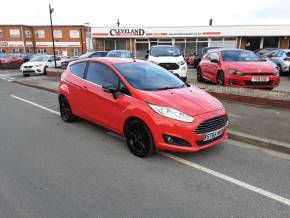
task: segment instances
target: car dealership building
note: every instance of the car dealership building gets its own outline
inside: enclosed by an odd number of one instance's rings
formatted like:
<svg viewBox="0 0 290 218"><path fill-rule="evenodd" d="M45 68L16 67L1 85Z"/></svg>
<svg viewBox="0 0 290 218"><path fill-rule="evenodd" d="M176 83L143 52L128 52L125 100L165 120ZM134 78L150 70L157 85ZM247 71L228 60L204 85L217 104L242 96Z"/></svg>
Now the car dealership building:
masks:
<svg viewBox="0 0 290 218"><path fill-rule="evenodd" d="M132 51L138 58L142 58L150 47L154 45L174 45L178 47L186 57L200 48L209 46L230 47L254 50L261 48L290 48L290 25L229 25L227 26L189 26L167 27L91 27L91 34L94 50L102 50L125 49Z"/></svg>

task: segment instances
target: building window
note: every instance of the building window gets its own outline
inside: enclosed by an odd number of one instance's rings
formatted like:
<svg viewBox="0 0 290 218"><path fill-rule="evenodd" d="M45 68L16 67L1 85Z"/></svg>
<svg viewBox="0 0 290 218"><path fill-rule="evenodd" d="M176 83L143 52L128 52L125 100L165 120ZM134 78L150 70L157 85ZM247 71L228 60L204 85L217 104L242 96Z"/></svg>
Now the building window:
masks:
<svg viewBox="0 0 290 218"><path fill-rule="evenodd" d="M80 31L78 30L70 30L69 32L70 38L80 38Z"/></svg>
<svg viewBox="0 0 290 218"><path fill-rule="evenodd" d="M10 38L20 38L20 30L18 29L11 29L9 30L10 36Z"/></svg>
<svg viewBox="0 0 290 218"><path fill-rule="evenodd" d="M16 54L20 54L21 53L21 49L13 49L13 53Z"/></svg>
<svg viewBox="0 0 290 218"><path fill-rule="evenodd" d="M263 46L265 48L278 48L279 44L279 37L264 37Z"/></svg>
<svg viewBox="0 0 290 218"><path fill-rule="evenodd" d="M79 50L77 49L73 49L72 52L72 56L79 56Z"/></svg>
<svg viewBox="0 0 290 218"><path fill-rule="evenodd" d="M106 51L115 50L115 43L114 39L105 39L105 49Z"/></svg>
<svg viewBox="0 0 290 218"><path fill-rule="evenodd" d="M25 30L25 37L28 38L32 38L32 34L31 30Z"/></svg>
<svg viewBox="0 0 290 218"><path fill-rule="evenodd" d="M33 53L32 49L27 49L27 53Z"/></svg>
<svg viewBox="0 0 290 218"><path fill-rule="evenodd" d="M37 49L37 54L45 54L46 53L46 49Z"/></svg>
<svg viewBox="0 0 290 218"><path fill-rule="evenodd" d="M116 49L119 50L126 50L126 40L124 39L116 39Z"/></svg>
<svg viewBox="0 0 290 218"><path fill-rule="evenodd" d="M3 33L1 29L0 30L0 38L3 38Z"/></svg>
<svg viewBox="0 0 290 218"><path fill-rule="evenodd" d="M35 38L45 38L45 31L43 30L36 30L35 33Z"/></svg>
<svg viewBox="0 0 290 218"><path fill-rule="evenodd" d="M0 53L4 53L4 49L0 49Z"/></svg>
<svg viewBox="0 0 290 218"><path fill-rule="evenodd" d="M55 38L62 38L62 31L60 30L53 30L54 39Z"/></svg>

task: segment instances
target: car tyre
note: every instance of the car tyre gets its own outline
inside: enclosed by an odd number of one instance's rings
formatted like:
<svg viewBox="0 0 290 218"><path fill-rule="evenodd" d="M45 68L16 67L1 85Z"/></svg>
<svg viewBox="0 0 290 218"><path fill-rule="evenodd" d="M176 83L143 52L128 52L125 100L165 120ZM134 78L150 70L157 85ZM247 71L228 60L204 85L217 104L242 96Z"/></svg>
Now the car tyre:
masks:
<svg viewBox="0 0 290 218"><path fill-rule="evenodd" d="M125 127L125 134L128 147L130 151L130 152L139 157L146 157L150 156L154 153L155 149L154 142L152 135L149 129L144 122L141 121L137 119L135 119L128 122Z"/></svg>
<svg viewBox="0 0 290 218"><path fill-rule="evenodd" d="M200 67L198 67L197 70L197 81L200 82L204 82L205 81L202 75L202 71Z"/></svg>
<svg viewBox="0 0 290 218"><path fill-rule="evenodd" d="M72 122L76 120L76 116L73 114L69 103L66 97L62 97L59 99L60 113L61 117L63 121L68 122Z"/></svg>
<svg viewBox="0 0 290 218"><path fill-rule="evenodd" d="M43 71L43 75L47 75L47 66L45 66Z"/></svg>
<svg viewBox="0 0 290 218"><path fill-rule="evenodd" d="M217 85L222 86L226 85L225 84L225 77L223 72L221 71L219 72L218 72L216 80Z"/></svg>

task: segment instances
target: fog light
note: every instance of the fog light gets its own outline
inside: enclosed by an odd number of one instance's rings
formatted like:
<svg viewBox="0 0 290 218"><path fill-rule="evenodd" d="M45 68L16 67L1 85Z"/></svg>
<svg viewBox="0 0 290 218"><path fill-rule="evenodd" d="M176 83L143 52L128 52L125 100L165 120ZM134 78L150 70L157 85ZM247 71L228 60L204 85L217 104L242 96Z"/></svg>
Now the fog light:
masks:
<svg viewBox="0 0 290 218"><path fill-rule="evenodd" d="M168 144L174 145L178 146L189 147L192 145L185 140L177 137L166 135L164 133L163 137L164 141Z"/></svg>

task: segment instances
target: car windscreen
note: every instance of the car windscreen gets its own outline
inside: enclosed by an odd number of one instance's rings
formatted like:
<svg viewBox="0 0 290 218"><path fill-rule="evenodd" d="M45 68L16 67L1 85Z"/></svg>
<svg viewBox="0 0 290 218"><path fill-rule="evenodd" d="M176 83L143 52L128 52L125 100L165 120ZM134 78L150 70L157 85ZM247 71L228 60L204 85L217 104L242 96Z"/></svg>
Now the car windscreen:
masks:
<svg viewBox="0 0 290 218"><path fill-rule="evenodd" d="M173 89L179 88L186 87L186 84L179 79L174 75L165 69L154 64L146 63L135 62L133 63L123 63L114 65L118 70L133 87L137 89L148 91L160 90Z"/></svg>
<svg viewBox="0 0 290 218"><path fill-rule="evenodd" d="M257 55L254 52L245 50L225 50L220 53L222 53L222 57L223 61L230 62L249 62L262 61L262 59Z"/></svg>
<svg viewBox="0 0 290 218"><path fill-rule="evenodd" d="M179 50L175 47L169 46L168 47L164 46L159 46L161 47L155 46L157 47L152 47L150 54L151 56L158 57L162 57L167 56L176 57L181 56L181 54Z"/></svg>
<svg viewBox="0 0 290 218"><path fill-rule="evenodd" d="M80 56L79 59L89 58L93 53L94 52L89 52L87 53L86 53Z"/></svg>
<svg viewBox="0 0 290 218"><path fill-rule="evenodd" d="M47 61L48 57L49 56L37 56L39 57L35 57L31 59L30 58L30 62L42 62Z"/></svg>
<svg viewBox="0 0 290 218"><path fill-rule="evenodd" d="M131 53L128 51L110 51L109 53L108 51L107 57L111 57L122 58L131 58Z"/></svg>

